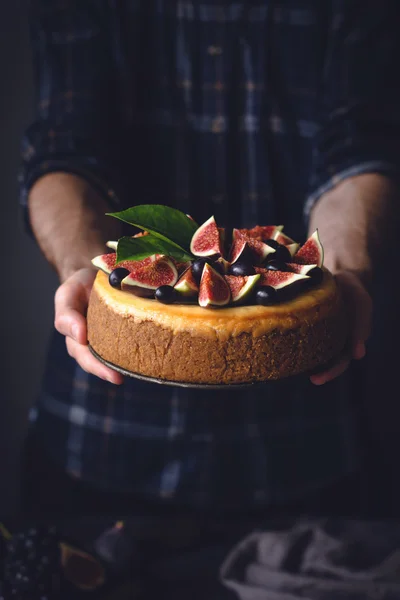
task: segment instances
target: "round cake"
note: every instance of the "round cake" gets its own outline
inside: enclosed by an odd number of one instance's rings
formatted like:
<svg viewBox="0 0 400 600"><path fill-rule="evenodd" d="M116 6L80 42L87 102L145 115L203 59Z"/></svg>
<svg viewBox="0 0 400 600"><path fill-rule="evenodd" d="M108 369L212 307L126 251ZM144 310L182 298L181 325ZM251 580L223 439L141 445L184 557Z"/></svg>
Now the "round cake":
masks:
<svg viewBox="0 0 400 600"><path fill-rule="evenodd" d="M247 384L279 379L311 371L337 357L345 346L347 335L346 311L334 277L323 265L323 250L317 232L301 246L284 234L281 227L272 226L233 230L228 237L212 218L199 228L190 217L184 216L192 223L186 234L186 242L177 235L167 239L168 220L156 233L154 223L125 211L114 215L143 229L144 233L107 244L114 251L96 258L91 262L99 268L90 297L87 318L89 343L92 350L106 362L132 374L175 384L220 385ZM166 252L170 242L181 249ZM143 211L152 211L154 207L134 207Z"/></svg>

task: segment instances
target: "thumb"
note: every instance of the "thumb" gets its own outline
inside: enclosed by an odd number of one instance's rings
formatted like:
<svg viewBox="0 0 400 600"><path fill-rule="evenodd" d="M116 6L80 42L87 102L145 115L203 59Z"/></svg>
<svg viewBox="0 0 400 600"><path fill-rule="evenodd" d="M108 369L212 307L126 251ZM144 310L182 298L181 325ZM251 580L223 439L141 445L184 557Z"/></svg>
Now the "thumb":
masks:
<svg viewBox="0 0 400 600"><path fill-rule="evenodd" d="M73 339L81 344L86 344L87 339L86 320L86 314L90 289L94 279L93 273L84 273L83 270L75 273L64 282L58 289L55 295L55 328L62 334Z"/></svg>

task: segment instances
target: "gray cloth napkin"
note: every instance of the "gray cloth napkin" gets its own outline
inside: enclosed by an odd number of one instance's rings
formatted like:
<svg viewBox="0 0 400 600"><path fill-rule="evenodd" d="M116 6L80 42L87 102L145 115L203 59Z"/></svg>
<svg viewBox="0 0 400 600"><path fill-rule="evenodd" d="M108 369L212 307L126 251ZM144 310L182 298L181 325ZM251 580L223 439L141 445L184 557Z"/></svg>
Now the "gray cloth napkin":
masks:
<svg viewBox="0 0 400 600"><path fill-rule="evenodd" d="M221 582L236 593L237 597L241 600L400 600L400 523L368 522L326 519L322 520L302 520L286 530L254 531L237 545L226 557L220 569Z"/></svg>

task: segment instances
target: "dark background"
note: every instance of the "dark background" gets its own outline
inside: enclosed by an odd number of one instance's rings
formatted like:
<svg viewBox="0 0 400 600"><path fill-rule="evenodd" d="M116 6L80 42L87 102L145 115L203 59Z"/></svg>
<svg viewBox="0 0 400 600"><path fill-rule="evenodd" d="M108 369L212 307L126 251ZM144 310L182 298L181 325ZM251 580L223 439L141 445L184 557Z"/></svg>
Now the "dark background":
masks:
<svg viewBox="0 0 400 600"><path fill-rule="evenodd" d="M22 132L32 115L33 103L33 87L26 4L23 0L0 0L0 155L1 241L2 255L6 260L1 274L0 353L1 360L0 423L0 515L13 510L18 499L17 463L21 442L26 425L27 411L33 400L40 381L47 337L53 322L53 294L56 284L56 278L32 240L24 233L18 203L17 171L19 166L19 146Z"/></svg>
<svg viewBox="0 0 400 600"><path fill-rule="evenodd" d="M0 355L1 359L0 426L0 515L14 510L18 502L18 462L21 444L27 423L27 413L38 389L43 368L47 339L53 323L53 298L57 280L34 243L23 230L18 203L17 175L19 164L19 146L22 133L33 114L33 86L26 3L22 0L0 2L0 179L2 255L5 259L1 277L1 330ZM356 387L355 400L358 405L368 451L368 462L373 477L369 492L374 495L385 509L400 514L400 460L399 393L400 293L396 284L399 279L398 249L394 243L391 256L381 265L374 285L375 303L375 324L367 358L363 361L361 380Z"/></svg>

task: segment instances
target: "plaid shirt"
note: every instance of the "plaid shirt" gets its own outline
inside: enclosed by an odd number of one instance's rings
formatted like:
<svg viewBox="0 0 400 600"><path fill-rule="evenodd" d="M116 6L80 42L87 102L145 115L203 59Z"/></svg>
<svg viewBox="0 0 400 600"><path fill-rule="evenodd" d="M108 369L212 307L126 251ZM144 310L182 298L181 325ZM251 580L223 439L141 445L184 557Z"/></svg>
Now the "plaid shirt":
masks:
<svg viewBox="0 0 400 600"><path fill-rule="evenodd" d="M395 79L396 1L366 2L351 0L293 0L245 2L154 0L44 0L32 3L32 34L38 93L36 119L27 129L22 142L21 203L26 210L28 192L36 179L48 171L66 171L81 174L101 191L114 207L123 208L138 202L172 204L193 215L200 222L213 213L220 224L250 226L259 223L284 223L288 235L304 240L308 211L323 192L350 175L374 171L398 174L400 154L398 83ZM359 448L350 398L348 374L319 389L303 377L266 385L254 392L206 392L159 386L129 379L119 388L84 373L66 353L64 341L56 333L51 345L42 390L31 414L41 439L56 460L71 473L102 488L125 490L198 506L248 506L291 501L358 468Z"/></svg>

